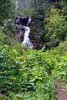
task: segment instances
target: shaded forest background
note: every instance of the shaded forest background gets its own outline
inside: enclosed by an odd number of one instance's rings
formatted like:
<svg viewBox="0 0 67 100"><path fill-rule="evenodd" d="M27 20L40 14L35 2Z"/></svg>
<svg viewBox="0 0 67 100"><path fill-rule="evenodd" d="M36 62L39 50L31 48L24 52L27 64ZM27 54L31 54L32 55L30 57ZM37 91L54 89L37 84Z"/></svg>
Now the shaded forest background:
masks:
<svg viewBox="0 0 67 100"><path fill-rule="evenodd" d="M50 44L48 45L53 45L54 41L64 41L67 35L67 15L66 11L67 7L66 8L67 4L67 1L65 0L32 0L34 1L30 0L31 1L27 0L25 1L25 7L21 7L20 5L20 0L19 3L19 9L21 9L22 14L22 16L24 12L24 15L28 15L32 16L33 22L34 23L32 29L33 36L32 40L34 39L35 42L36 40L36 44L37 44L39 48L43 48L41 47L45 44L44 43ZM22 2L21 4L23 4L23 0ZM29 6L26 6L27 5L29 4ZM40 46L39 44L40 42ZM25 8L26 7L28 8Z"/></svg>
<svg viewBox="0 0 67 100"><path fill-rule="evenodd" d="M26 16L30 16L32 17L31 30L31 34L30 36L33 43L34 44L36 44L35 48L40 49L46 44L50 45L51 46L53 45L54 41L64 41L66 39L67 35L67 1L65 0L11 0L13 1L6 0L4 4L4 0L2 0L0 3L1 6L0 7L1 8L0 11L1 12L0 15L0 23L1 27L5 33L9 34L11 35L15 33L15 27L14 22L15 18L17 15ZM10 23L8 19L11 19L11 21Z"/></svg>
<svg viewBox="0 0 67 100"><path fill-rule="evenodd" d="M67 1L65 0L24 0L24 2L19 0L19 8L16 7L16 3L17 4L15 0L0 0L0 100L57 100L56 93L55 85L55 81L58 80L63 84L66 89L67 89ZM36 44L36 49L34 49L23 48L19 42L15 40L15 33L16 29L14 23L14 21L16 17L18 14L22 16L32 16L31 31L30 38L31 36L31 41ZM42 51L42 47L47 44L48 48L45 52ZM58 47L57 45L57 40L59 43ZM39 50L35 50L37 49L41 49Z"/></svg>

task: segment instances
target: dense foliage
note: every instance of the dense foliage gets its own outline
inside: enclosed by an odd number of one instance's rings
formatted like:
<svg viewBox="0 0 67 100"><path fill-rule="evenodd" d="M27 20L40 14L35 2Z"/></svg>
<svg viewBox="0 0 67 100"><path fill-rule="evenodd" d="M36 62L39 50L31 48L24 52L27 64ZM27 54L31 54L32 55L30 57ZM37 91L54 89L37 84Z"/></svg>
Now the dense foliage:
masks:
<svg viewBox="0 0 67 100"><path fill-rule="evenodd" d="M38 2L37 1L39 0L34 0L36 5L35 5L37 9L30 9L32 10L27 9L19 11L20 14L25 16L28 15L32 16L33 22L33 23L31 26L31 33L33 38L31 39L33 40L40 45L40 44L42 45L46 43L54 43L56 39L57 40L61 41L60 45L56 48L52 48L52 46L51 45L51 50L46 50L48 51L44 52L41 50L34 50L26 48L21 47L20 43L17 42L13 36L15 36L9 33L13 32L14 25L13 28L11 25L13 21L8 20L8 18L11 18L13 13L14 9L12 8L11 1L7 0L1 0L0 3L0 11L1 9L0 18L0 23L2 26L2 22L6 23L7 22L6 26L3 31L8 33L10 37L9 37L6 35L1 31L0 32L0 100L56 100L55 85L55 81L58 80L62 82L66 87L67 85L67 41L63 42L61 42L67 39L67 7L66 0L62 0L59 2L57 2L61 0L50 0L48 1L51 2L49 8L48 6L46 12L43 4L43 8L39 8L40 6ZM42 2L44 1L46 0L42 0ZM12 0L13 2L15 1L13 0ZM38 1L41 2L40 0Z"/></svg>
<svg viewBox="0 0 67 100"><path fill-rule="evenodd" d="M66 6L62 6L65 4L55 4L55 7L53 4L53 8L52 6L50 13L48 14L49 18L48 16L45 21L46 25L45 24L45 29L47 33L47 37L49 38L49 36L51 41L51 37L53 39L54 38L58 38L60 40L64 40L67 35L67 21L65 17L67 16L67 14L64 15L64 13L67 11L63 9L66 9Z"/></svg>
<svg viewBox="0 0 67 100"><path fill-rule="evenodd" d="M9 45L5 44L8 42L2 44L2 42L5 36L3 35L2 35L0 48L0 80L0 94L1 94L0 98L6 100L6 97L9 100L23 100L32 100L30 99L37 100L41 100L39 99L45 100L43 99L50 100L55 100L55 93L54 78L59 79L67 83L66 79L67 77L66 63L67 55L67 51L66 53L67 48L65 48L67 43L65 41L64 46L60 44L61 45L57 48L53 50L45 52L45 53L41 51L34 50L30 50L26 48L21 49L23 48L21 46L17 44L17 45L10 48ZM2 34L1 32L0 34Z"/></svg>
<svg viewBox="0 0 67 100"><path fill-rule="evenodd" d="M9 95L9 99L12 100L12 96L11 93L14 93L16 96L16 98L20 98L25 100L27 99L31 99L32 98L33 100L37 99L38 100L42 98L42 99L46 98L46 100L49 100L49 98L52 100L53 97L53 100L54 100L54 92L53 87L54 89L53 84L55 83L51 83L52 79L52 77L51 79L48 73L49 73L48 70L49 72L49 67L47 63L44 58L44 56L42 59L42 55L41 52L30 50L31 51L27 50L26 53L24 48L23 50L20 46L18 47L9 48L9 46L4 43L3 46L1 44L0 49L0 69L1 67L0 74L0 93L3 95ZM20 49L18 52L19 47ZM10 96L11 94L11 98Z"/></svg>
<svg viewBox="0 0 67 100"><path fill-rule="evenodd" d="M11 18L14 11L14 7L11 1L9 0L1 0L0 3L0 24L2 24L5 18L6 19Z"/></svg>

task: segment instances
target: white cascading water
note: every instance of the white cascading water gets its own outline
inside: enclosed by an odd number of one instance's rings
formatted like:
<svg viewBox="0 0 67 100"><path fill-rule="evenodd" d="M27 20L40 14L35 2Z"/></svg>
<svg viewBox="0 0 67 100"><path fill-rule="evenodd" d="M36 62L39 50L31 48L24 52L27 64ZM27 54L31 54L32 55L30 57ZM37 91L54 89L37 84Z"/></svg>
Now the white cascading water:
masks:
<svg viewBox="0 0 67 100"><path fill-rule="evenodd" d="M25 30L24 37L24 41L23 39L22 45L26 47L33 48L33 45L31 41L30 40L29 36L30 32L30 28L25 26L24 25Z"/></svg>
<svg viewBox="0 0 67 100"><path fill-rule="evenodd" d="M19 7L18 0L16 0L16 11Z"/></svg>

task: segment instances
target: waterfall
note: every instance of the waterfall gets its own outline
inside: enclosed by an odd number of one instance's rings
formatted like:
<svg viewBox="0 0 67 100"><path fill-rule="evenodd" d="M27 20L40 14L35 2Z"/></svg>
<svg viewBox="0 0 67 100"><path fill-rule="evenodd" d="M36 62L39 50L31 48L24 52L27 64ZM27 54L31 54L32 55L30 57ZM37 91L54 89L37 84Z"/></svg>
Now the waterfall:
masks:
<svg viewBox="0 0 67 100"><path fill-rule="evenodd" d="M25 26L25 28L24 39L22 43L23 46L26 47L33 48L33 45L31 41L30 40L29 36L30 32L30 28Z"/></svg>
<svg viewBox="0 0 67 100"><path fill-rule="evenodd" d="M16 10L19 8L18 1L19 0L16 0Z"/></svg>

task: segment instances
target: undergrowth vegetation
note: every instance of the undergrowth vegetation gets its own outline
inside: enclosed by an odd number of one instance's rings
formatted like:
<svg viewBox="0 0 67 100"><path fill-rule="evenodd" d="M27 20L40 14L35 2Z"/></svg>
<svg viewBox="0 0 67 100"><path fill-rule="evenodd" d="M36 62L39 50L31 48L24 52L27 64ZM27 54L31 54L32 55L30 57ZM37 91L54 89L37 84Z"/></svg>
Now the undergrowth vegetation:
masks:
<svg viewBox="0 0 67 100"><path fill-rule="evenodd" d="M45 52L34 50L30 50L27 48L22 48L21 45L16 44L15 46L11 47L5 43L4 43L0 45L0 95L1 93L0 98L2 100L45 100L43 99L50 100L55 100L55 91L54 80L56 79L63 80L61 81L67 83L67 67L66 69L67 63L67 53L66 51L67 49L65 45L67 44L67 42L64 42L64 45L60 44L60 46L55 49L51 50L49 50ZM2 38L1 43L3 39L4 38ZM3 35L2 37L4 37Z"/></svg>
<svg viewBox="0 0 67 100"><path fill-rule="evenodd" d="M6 0L6 3L4 3L4 0L3 1L1 0L0 4L1 8L0 10L4 9L3 10L3 12L1 11L0 17L0 100L56 100L55 81L58 80L62 82L66 87L67 89L67 7L66 0L62 0L59 2L49 3L50 6L48 6L46 11L42 8L27 10L29 9L21 10L18 12L17 13L19 13L24 16L29 15L31 16L33 20L32 19L31 31L32 39L30 39L34 41L34 43L41 46L41 48L47 43L50 48L50 50L43 50L46 52L44 52L41 50L34 50L27 48L23 48L19 42L15 40L15 35L14 18L16 13L14 7L13 7L11 2L8 0ZM52 46L53 44L57 39L59 42L59 46ZM51 48L49 44L49 43L52 43ZM12 2L15 2L15 0L12 0ZM45 6L46 8L46 4L45 2ZM51 1L53 0L49 0Z"/></svg>

